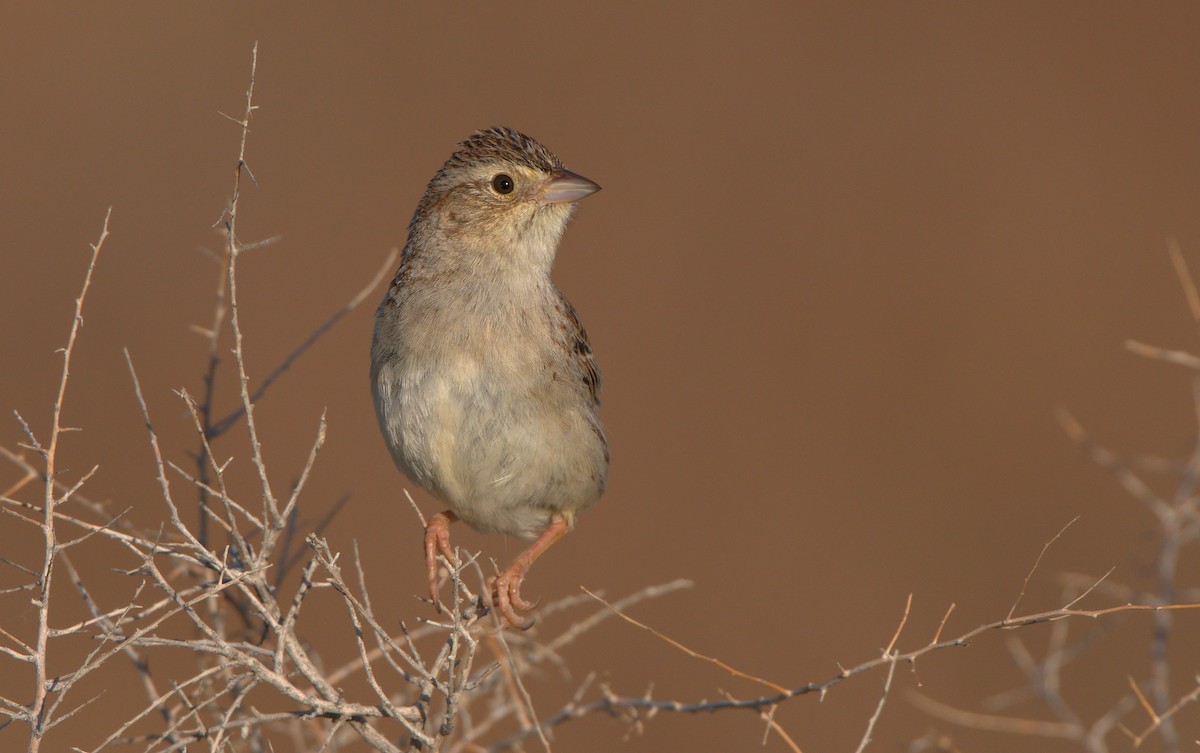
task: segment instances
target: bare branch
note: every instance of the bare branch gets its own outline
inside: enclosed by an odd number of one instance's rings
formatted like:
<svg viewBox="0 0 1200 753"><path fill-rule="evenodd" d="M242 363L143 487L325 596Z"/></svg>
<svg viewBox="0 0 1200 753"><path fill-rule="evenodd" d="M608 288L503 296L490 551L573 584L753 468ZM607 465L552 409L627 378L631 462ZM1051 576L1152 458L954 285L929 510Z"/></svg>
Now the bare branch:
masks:
<svg viewBox="0 0 1200 753"><path fill-rule="evenodd" d="M1046 553L1052 544L1060 538L1066 530L1078 520L1080 516L1076 516L1061 528L1058 533L1045 543L1023 583L1020 592L1014 602L1006 616L1010 618L1015 612L1017 607L1024 596L1030 580L1036 571Z"/></svg>
<svg viewBox="0 0 1200 753"><path fill-rule="evenodd" d="M61 418L70 372L71 359L79 331L83 325L83 307L99 254L108 235L108 225L111 214L111 206L106 213L102 229L97 242L91 245L92 254L76 304L66 346L63 350L63 363L56 397L54 401L50 438L42 454L44 461L44 489L41 527L44 543L43 565L38 580L39 592L34 602L38 618L37 634L33 653L35 676L34 698L30 706L30 717L34 720L30 727L29 752L35 753L39 751L43 737L53 721L47 713L48 644L52 631L49 623L54 566L59 550L56 528L55 508L60 503L55 484L58 443L62 432ZM33 436L26 425L26 433Z"/></svg>
<svg viewBox="0 0 1200 753"><path fill-rule="evenodd" d="M586 588L580 587L583 591L607 606L616 614L624 620L654 635L665 642L688 655L715 665L727 671L735 676L755 682L784 694L790 692L783 686L778 684L735 669L719 659L699 653L668 637L656 630L638 621L619 611L612 605Z"/></svg>

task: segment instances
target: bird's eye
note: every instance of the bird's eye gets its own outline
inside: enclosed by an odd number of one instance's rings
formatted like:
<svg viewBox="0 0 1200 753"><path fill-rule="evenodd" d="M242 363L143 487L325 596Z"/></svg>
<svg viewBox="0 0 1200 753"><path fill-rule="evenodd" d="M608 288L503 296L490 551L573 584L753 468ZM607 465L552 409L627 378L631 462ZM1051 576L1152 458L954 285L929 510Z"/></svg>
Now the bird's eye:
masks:
<svg viewBox="0 0 1200 753"><path fill-rule="evenodd" d="M512 192L514 188L514 181L509 175L501 173L495 176L492 181L492 185L495 191L500 194L508 194Z"/></svg>

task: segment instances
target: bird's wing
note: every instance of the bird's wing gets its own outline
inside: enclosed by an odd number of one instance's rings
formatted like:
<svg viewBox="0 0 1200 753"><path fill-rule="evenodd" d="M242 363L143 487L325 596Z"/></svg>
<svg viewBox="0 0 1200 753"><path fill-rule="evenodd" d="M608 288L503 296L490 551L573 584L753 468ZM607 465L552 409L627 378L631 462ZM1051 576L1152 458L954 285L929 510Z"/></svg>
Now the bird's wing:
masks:
<svg viewBox="0 0 1200 753"><path fill-rule="evenodd" d="M586 332L574 308L561 292L558 292L559 308L567 347L572 357L572 361L588 391L591 401L592 407L598 406L602 379Z"/></svg>

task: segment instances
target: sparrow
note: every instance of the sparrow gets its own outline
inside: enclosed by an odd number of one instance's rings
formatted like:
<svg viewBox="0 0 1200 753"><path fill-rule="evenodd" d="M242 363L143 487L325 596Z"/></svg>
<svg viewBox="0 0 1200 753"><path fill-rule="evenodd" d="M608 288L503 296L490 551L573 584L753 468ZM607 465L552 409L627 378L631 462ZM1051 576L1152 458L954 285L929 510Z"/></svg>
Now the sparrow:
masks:
<svg viewBox="0 0 1200 753"><path fill-rule="evenodd" d="M521 598L520 587L532 563L574 526L577 515L597 502L606 486L610 455L598 414L601 377L587 335L573 307L553 283L550 274L560 240L577 202L601 189L598 184L564 168L554 153L532 138L504 126L478 131L463 142L432 178L411 219L401 264L376 314L371 355L371 378L377 419L397 468L448 506L426 522L423 545L431 598L439 612L438 555L454 563L448 527L458 519L482 533L501 533L533 542L489 583L494 608L506 623L524 630L533 624L525 614L536 606Z"/></svg>

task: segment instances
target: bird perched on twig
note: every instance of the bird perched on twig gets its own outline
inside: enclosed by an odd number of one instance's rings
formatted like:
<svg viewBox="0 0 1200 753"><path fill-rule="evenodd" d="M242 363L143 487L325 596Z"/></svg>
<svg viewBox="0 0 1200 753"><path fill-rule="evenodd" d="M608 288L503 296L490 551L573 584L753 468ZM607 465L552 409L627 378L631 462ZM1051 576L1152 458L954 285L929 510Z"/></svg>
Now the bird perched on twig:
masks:
<svg viewBox="0 0 1200 753"><path fill-rule="evenodd" d="M480 532L500 532L534 542L490 583L494 605L506 622L524 629L533 623L521 615L535 606L520 597L521 582L534 560L573 527L576 515L596 502L605 488L610 456L597 414L600 377L587 336L573 308L550 279L551 266L575 202L599 190L598 184L563 168L557 156L534 139L507 128L489 128L463 141L432 179L411 220L401 265L376 313L371 374L378 421L398 468L450 507L427 521L424 544L431 596L438 610L438 554L453 562L448 526L458 518Z"/></svg>

